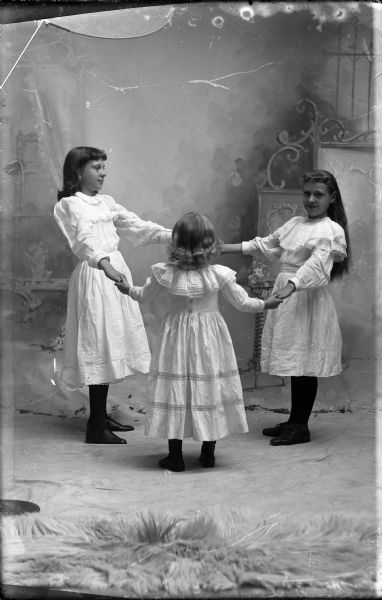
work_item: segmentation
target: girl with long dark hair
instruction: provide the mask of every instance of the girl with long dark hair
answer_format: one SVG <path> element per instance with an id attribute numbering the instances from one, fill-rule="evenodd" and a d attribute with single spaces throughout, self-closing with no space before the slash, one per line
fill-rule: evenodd
<path id="1" fill-rule="evenodd" d="M 100 193 L 105 176 L 105 162 L 107 157 L 104 151 L 97 148 L 82 146 L 73 148 L 67 155 L 63 167 L 63 189 L 58 192 L 58 201 L 54 209 L 54 216 L 72 251 L 79 260 L 70 280 L 68 295 L 63 364 L 61 380 L 66 387 L 73 389 L 89 386 L 90 415 L 87 425 L 86 443 L 117 444 L 127 443 L 124 439 L 115 435 L 112 431 L 128 431 L 134 429 L 131 425 L 122 425 L 106 414 L 106 406 L 109 384 L 120 381 L 137 372 L 147 373 L 150 361 L 150 353 L 141 313 L 137 304 L 117 291 L 112 283 L 124 280 L 132 282 L 131 272 L 118 248 L 120 236 L 137 245 L 169 242 L 171 231 L 155 223 L 143 221 L 135 214 L 116 202 L 112 197 Z"/>
<path id="2" fill-rule="evenodd" d="M 257 237 L 250 241 L 239 244 L 224 244 L 221 252 L 241 252 L 252 255 L 261 254 L 271 261 L 280 259 L 281 267 L 272 293 L 285 301 L 278 309 L 267 315 L 262 337 L 261 366 L 263 371 L 274 375 L 291 377 L 291 413 L 288 421 L 263 430 L 263 434 L 271 437 L 270 444 L 276 446 L 310 442 L 308 422 L 317 393 L 318 377 L 328 377 L 337 375 L 342 371 L 341 362 L 342 340 L 335 305 L 328 287 L 330 281 L 340 277 L 349 270 L 350 250 L 346 215 L 339 187 L 333 174 L 324 170 L 316 170 L 305 175 L 303 182 L 303 200 L 306 216 L 295 216 L 267 237 Z"/>

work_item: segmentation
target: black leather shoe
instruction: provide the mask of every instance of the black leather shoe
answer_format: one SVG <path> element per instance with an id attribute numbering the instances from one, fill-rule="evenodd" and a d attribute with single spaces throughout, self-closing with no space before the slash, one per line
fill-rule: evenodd
<path id="1" fill-rule="evenodd" d="M 302 443 L 306 443 L 310 441 L 310 433 L 307 425 L 303 424 L 297 424 L 291 423 L 283 431 L 278 437 L 275 437 L 270 440 L 270 444 L 274 446 L 285 445 L 290 445 Z"/>
<path id="2" fill-rule="evenodd" d="M 86 440 L 85 438 L 86 443 L 99 444 L 127 444 L 126 440 L 123 439 L 113 434 L 110 430 L 106 429 L 102 430 L 96 429 L 92 429 L 88 428 L 86 432 Z"/>
<path id="3" fill-rule="evenodd" d="M 133 431 L 134 427 L 130 425 L 126 425 L 119 423 L 112 418 L 111 416 L 107 415 L 106 416 L 106 428 L 111 431 Z"/>
<path id="4" fill-rule="evenodd" d="M 203 454 L 202 452 L 199 457 L 199 461 L 201 465 L 205 468 L 213 468 L 215 465 L 215 456 L 213 455 Z"/>
<path id="5" fill-rule="evenodd" d="M 266 428 L 262 430 L 263 435 L 273 437 L 278 437 L 285 429 L 289 424 L 289 422 L 286 422 L 278 424 L 277 425 L 271 428 Z"/>
<path id="6" fill-rule="evenodd" d="M 168 456 L 164 458 L 159 460 L 158 465 L 162 468 L 175 472 L 181 472 L 185 471 L 185 466 L 184 461 L 182 456 L 178 457 L 171 457 L 169 454 Z"/>

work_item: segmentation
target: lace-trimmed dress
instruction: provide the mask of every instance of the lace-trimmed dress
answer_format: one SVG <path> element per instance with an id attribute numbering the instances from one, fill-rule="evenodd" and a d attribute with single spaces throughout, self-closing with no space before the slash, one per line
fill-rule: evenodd
<path id="1" fill-rule="evenodd" d="M 289 279 L 293 281 L 297 290 L 276 309 L 269 312 L 263 329 L 261 366 L 264 372 L 281 376 L 309 376 L 326 377 L 339 374 L 341 370 L 342 339 L 334 302 L 328 287 L 333 261 L 342 261 L 346 256 L 346 242 L 343 228 L 328 217 L 312 221 L 306 217 L 299 216 L 291 219 L 273 233 L 265 238 L 257 237 L 250 241 L 242 243 L 243 254 L 255 255 L 259 252 L 271 261 L 281 259 L 281 270 L 275 282 L 274 291 L 284 287 Z"/>
<path id="2" fill-rule="evenodd" d="M 131 287 L 130 296 L 140 302 L 151 302 L 160 299 L 167 303 L 167 315 L 164 319 L 152 356 L 149 374 L 145 427 L 146 436 L 182 439 L 190 437 L 200 441 L 210 441 L 219 439 L 231 433 L 244 433 L 248 431 L 241 384 L 231 338 L 226 324 L 219 310 L 218 301 L 219 291 L 236 308 L 245 312 L 256 312 L 264 310 L 264 301 L 248 297 L 246 291 L 236 283 L 235 272 L 221 265 L 213 265 L 197 270 L 182 270 L 171 264 L 159 263 L 152 266 L 152 275 L 143 287 Z"/>
<path id="3" fill-rule="evenodd" d="M 116 382 L 136 372 L 148 373 L 150 354 L 142 316 L 137 303 L 120 293 L 113 284 L 98 267 L 98 262 L 105 257 L 109 257 L 111 265 L 126 276 L 128 282 L 132 283 L 131 272 L 118 249 L 119 238 L 123 237 L 136 245 L 167 242 L 171 239 L 171 230 L 151 222 L 146 222 L 114 201 L 109 195 L 89 196 L 77 191 L 75 196 L 63 198 L 55 205 L 54 216 L 72 251 L 79 260 L 70 279 L 68 294 L 63 366 L 61 376 L 63 384 L 72 390 L 86 385 Z"/>

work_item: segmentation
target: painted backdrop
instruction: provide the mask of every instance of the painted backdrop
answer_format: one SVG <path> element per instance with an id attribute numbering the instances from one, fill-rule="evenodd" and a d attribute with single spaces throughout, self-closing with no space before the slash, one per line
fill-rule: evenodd
<path id="1" fill-rule="evenodd" d="M 85 410 L 86 393 L 70 394 L 60 388 L 56 375 L 60 363 L 67 282 L 75 262 L 51 216 L 66 151 L 76 145 L 91 145 L 104 148 L 109 156 L 104 191 L 138 215 L 170 227 L 186 210 L 200 210 L 212 220 L 221 239 L 234 243 L 267 232 L 261 230 L 261 198 L 273 189 L 283 203 L 283 192 L 298 205 L 301 174 L 319 161 L 317 142 L 335 132 L 340 140 L 345 128 L 347 137 L 365 142 L 360 133 L 373 130 L 372 91 L 373 44 L 371 7 L 361 3 L 333 3 L 323 19 L 320 5 L 274 4 L 200 3 L 169 7 L 168 18 L 159 31 L 128 39 L 107 39 L 70 32 L 50 23 L 18 23 L 4 27 L 2 79 L 13 69 L 2 91 L 2 133 L 6 143 L 1 156 L 2 174 L 2 211 L 9 223 L 7 244 L 13 257 L 11 266 L 3 264 L 2 287 L 12 297 L 8 317 L 12 323 L 14 363 L 19 366 L 15 378 L 17 409 L 66 415 Z M 373 241 L 373 188 L 363 209 L 364 226 L 357 226 L 358 213 L 350 209 L 355 269 L 350 279 L 356 305 L 367 309 L 351 314 L 348 307 L 341 315 L 344 338 L 344 360 L 373 360 L 373 295 L 370 277 L 355 285 L 360 272 L 373 271 L 373 251 L 368 252 L 367 265 L 362 263 L 356 248 L 363 246 L 366 233 Z M 239 365 L 245 369 L 253 351 L 253 316 L 238 313 L 223 303 L 222 311 L 231 331 Z M 120 247 L 132 271 L 136 285 L 144 283 L 151 263 L 166 259 L 166 249 L 155 246 L 136 249 L 123 242 Z M 224 263 L 234 268 L 244 285 L 248 280 L 249 259 L 226 257 Z M 156 311 L 151 306 L 142 308 L 150 339 L 156 335 Z M 142 381 L 128 388 L 135 409 Z M 348 199 L 355 205 L 364 201 L 361 188 L 359 196 Z M 113 397 L 126 397 L 126 388 L 118 388 Z M 345 300 L 346 293 L 336 295 L 338 309 Z M 361 167 L 353 162 L 353 174 Z M 29 41 L 28 48 L 14 66 Z"/>

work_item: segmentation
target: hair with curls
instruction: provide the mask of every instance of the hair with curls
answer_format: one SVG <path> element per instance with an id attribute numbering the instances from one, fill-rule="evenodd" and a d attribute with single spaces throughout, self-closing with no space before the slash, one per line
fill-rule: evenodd
<path id="1" fill-rule="evenodd" d="M 303 183 L 313 182 L 325 184 L 330 195 L 335 194 L 335 198 L 334 202 L 330 203 L 327 213 L 329 218 L 340 225 L 344 230 L 347 247 L 347 256 L 343 261 L 334 263 L 331 272 L 331 280 L 342 277 L 344 272 L 348 272 L 351 259 L 350 241 L 347 224 L 347 219 L 344 207 L 340 190 L 337 182 L 333 174 L 325 170 L 315 170 L 305 174 L 303 178 Z"/>
<path id="2" fill-rule="evenodd" d="M 212 257 L 218 254 L 219 250 L 219 243 L 217 239 L 212 225 L 208 218 L 201 214 L 196 212 L 188 212 L 175 223 L 172 233 L 172 240 L 169 247 L 169 258 L 170 262 L 183 269 L 196 269 L 208 266 Z"/>
<path id="3" fill-rule="evenodd" d="M 81 183 L 79 171 L 83 167 L 90 161 L 95 160 L 107 160 L 107 156 L 104 150 L 92 147 L 80 146 L 71 149 L 66 156 L 63 167 L 63 189 L 58 191 L 57 196 L 58 202 L 61 198 L 73 195 L 80 190 Z"/>

